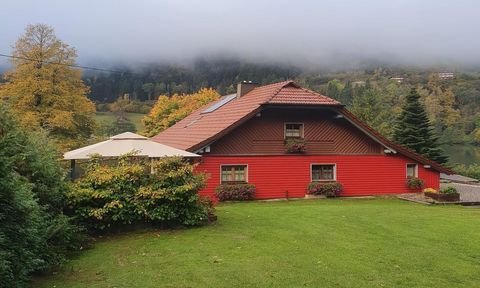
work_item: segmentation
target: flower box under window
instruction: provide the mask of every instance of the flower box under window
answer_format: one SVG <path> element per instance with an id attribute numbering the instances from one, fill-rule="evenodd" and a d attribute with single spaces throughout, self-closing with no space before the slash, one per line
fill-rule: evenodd
<path id="1" fill-rule="evenodd" d="M 291 138 L 286 140 L 285 141 L 286 152 L 289 153 L 305 153 L 306 151 L 306 144 L 304 140 L 302 139 Z"/>

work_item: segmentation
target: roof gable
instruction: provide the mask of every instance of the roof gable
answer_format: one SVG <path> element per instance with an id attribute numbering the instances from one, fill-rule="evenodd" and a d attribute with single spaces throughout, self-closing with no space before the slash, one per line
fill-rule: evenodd
<path id="1" fill-rule="evenodd" d="M 291 82 L 280 89 L 266 102 L 269 104 L 281 104 L 304 105 L 341 105 L 341 103 L 335 100 L 328 97 L 307 89 L 302 88 L 295 84 L 296 83 Z"/>
<path id="2" fill-rule="evenodd" d="M 284 81 L 254 88 L 254 89 L 243 96 L 229 101 L 225 100 L 229 95 L 223 97 L 202 107 L 174 125 L 151 139 L 181 149 L 192 151 L 202 148 L 201 146 L 213 141 L 255 115 L 260 109 L 261 105 L 267 104 L 310 105 L 341 105 L 340 103 L 332 99 L 317 93 L 300 87 L 292 81 Z M 223 102 L 227 102 L 222 105 L 218 105 Z"/>

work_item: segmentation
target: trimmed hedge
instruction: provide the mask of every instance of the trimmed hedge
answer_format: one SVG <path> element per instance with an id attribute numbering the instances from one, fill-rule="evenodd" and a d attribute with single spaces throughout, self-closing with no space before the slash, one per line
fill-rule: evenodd
<path id="1" fill-rule="evenodd" d="M 324 195 L 327 197 L 335 197 L 339 195 L 343 190 L 343 186 L 341 183 L 337 182 L 310 182 L 308 186 L 308 194 L 319 195 Z"/>
<path id="2" fill-rule="evenodd" d="M 222 184 L 216 188 L 216 194 L 219 201 L 235 201 L 250 200 L 254 199 L 256 191 L 255 185 L 251 184 Z"/>

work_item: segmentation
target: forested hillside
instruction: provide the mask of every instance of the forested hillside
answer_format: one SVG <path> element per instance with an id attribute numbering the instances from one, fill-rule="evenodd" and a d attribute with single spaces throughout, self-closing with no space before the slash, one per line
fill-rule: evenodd
<path id="1" fill-rule="evenodd" d="M 231 59 L 203 59 L 187 65 L 152 64 L 148 66 L 129 68 L 122 66 L 113 67 L 120 73 L 97 72 L 85 71 L 83 80 L 90 89 L 89 98 L 97 104 L 97 111 L 110 111 L 104 104 L 116 102 L 120 97 L 134 102 L 126 107 L 126 112 L 146 113 L 160 95 L 170 96 L 195 93 L 203 88 L 213 88 L 221 95 L 235 92 L 236 84 L 243 80 L 249 80 L 263 84 L 292 79 L 301 85 L 339 100 L 350 108 L 352 112 L 388 137 L 392 136 L 394 125 L 404 100 L 411 88 L 416 88 L 421 96 L 421 101 L 425 104 L 429 118 L 433 125 L 441 143 L 480 143 L 480 72 L 449 71 L 453 74 L 439 74 L 443 70 L 427 69 L 423 70 L 402 68 L 368 68 L 356 71 L 332 72 L 307 70 L 298 67 L 275 64 L 260 64 Z"/>
<path id="2" fill-rule="evenodd" d="M 263 84 L 289 79 L 293 79 L 301 85 L 339 100 L 350 108 L 355 114 L 387 136 L 392 137 L 394 123 L 406 96 L 412 87 L 417 88 L 426 107 L 428 115 L 442 143 L 480 142 L 480 73 L 456 71 L 446 77 L 435 70 L 411 71 L 407 69 L 379 68 L 337 73 L 305 71 L 298 67 L 247 63 L 235 60 L 200 60 L 189 66 L 153 65 L 148 67 L 132 69 L 119 69 L 126 73 L 89 73 L 84 76 L 85 83 L 91 87 L 90 99 L 98 103 L 106 103 L 113 102 L 121 96 L 129 95 L 127 99 L 141 101 L 156 100 L 159 95 L 190 94 L 206 87 L 214 88 L 222 95 L 234 92 L 239 81 L 250 80 Z"/>
<path id="3" fill-rule="evenodd" d="M 235 60 L 198 60 L 192 65 L 185 66 L 161 65 L 153 65 L 146 67 L 133 69 L 123 68 L 116 69 L 126 73 L 85 73 L 84 82 L 91 87 L 90 98 L 96 102 L 114 102 L 120 95 L 129 94 L 131 100 L 138 100 L 142 101 L 153 100 L 160 95 L 167 95 L 193 93 L 203 88 L 214 88 L 221 94 L 231 93 L 235 91 L 237 83 L 243 80 L 255 80 L 262 84 L 296 78 L 301 72 L 300 68 L 275 65 L 258 65 Z"/>

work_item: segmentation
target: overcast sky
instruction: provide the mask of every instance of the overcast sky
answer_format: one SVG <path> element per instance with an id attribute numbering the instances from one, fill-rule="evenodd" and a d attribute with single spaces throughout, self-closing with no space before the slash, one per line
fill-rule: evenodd
<path id="1" fill-rule="evenodd" d="M 158 0 L 11 0 L 2 2 L 0 10 L 0 53 L 10 54 L 12 46 L 28 24 L 45 23 L 55 27 L 57 36 L 77 49 L 80 63 L 101 65 L 121 61 L 127 63 L 144 63 L 164 61 L 189 61 L 198 56 L 214 56 L 218 54 L 245 58 L 255 61 L 278 61 L 293 64 L 317 66 L 340 66 L 368 60 L 373 60 L 412 65 L 480 65 L 480 0 L 391 0 L 333 1 L 235 0 L 194 0 L 190 1 Z"/>

